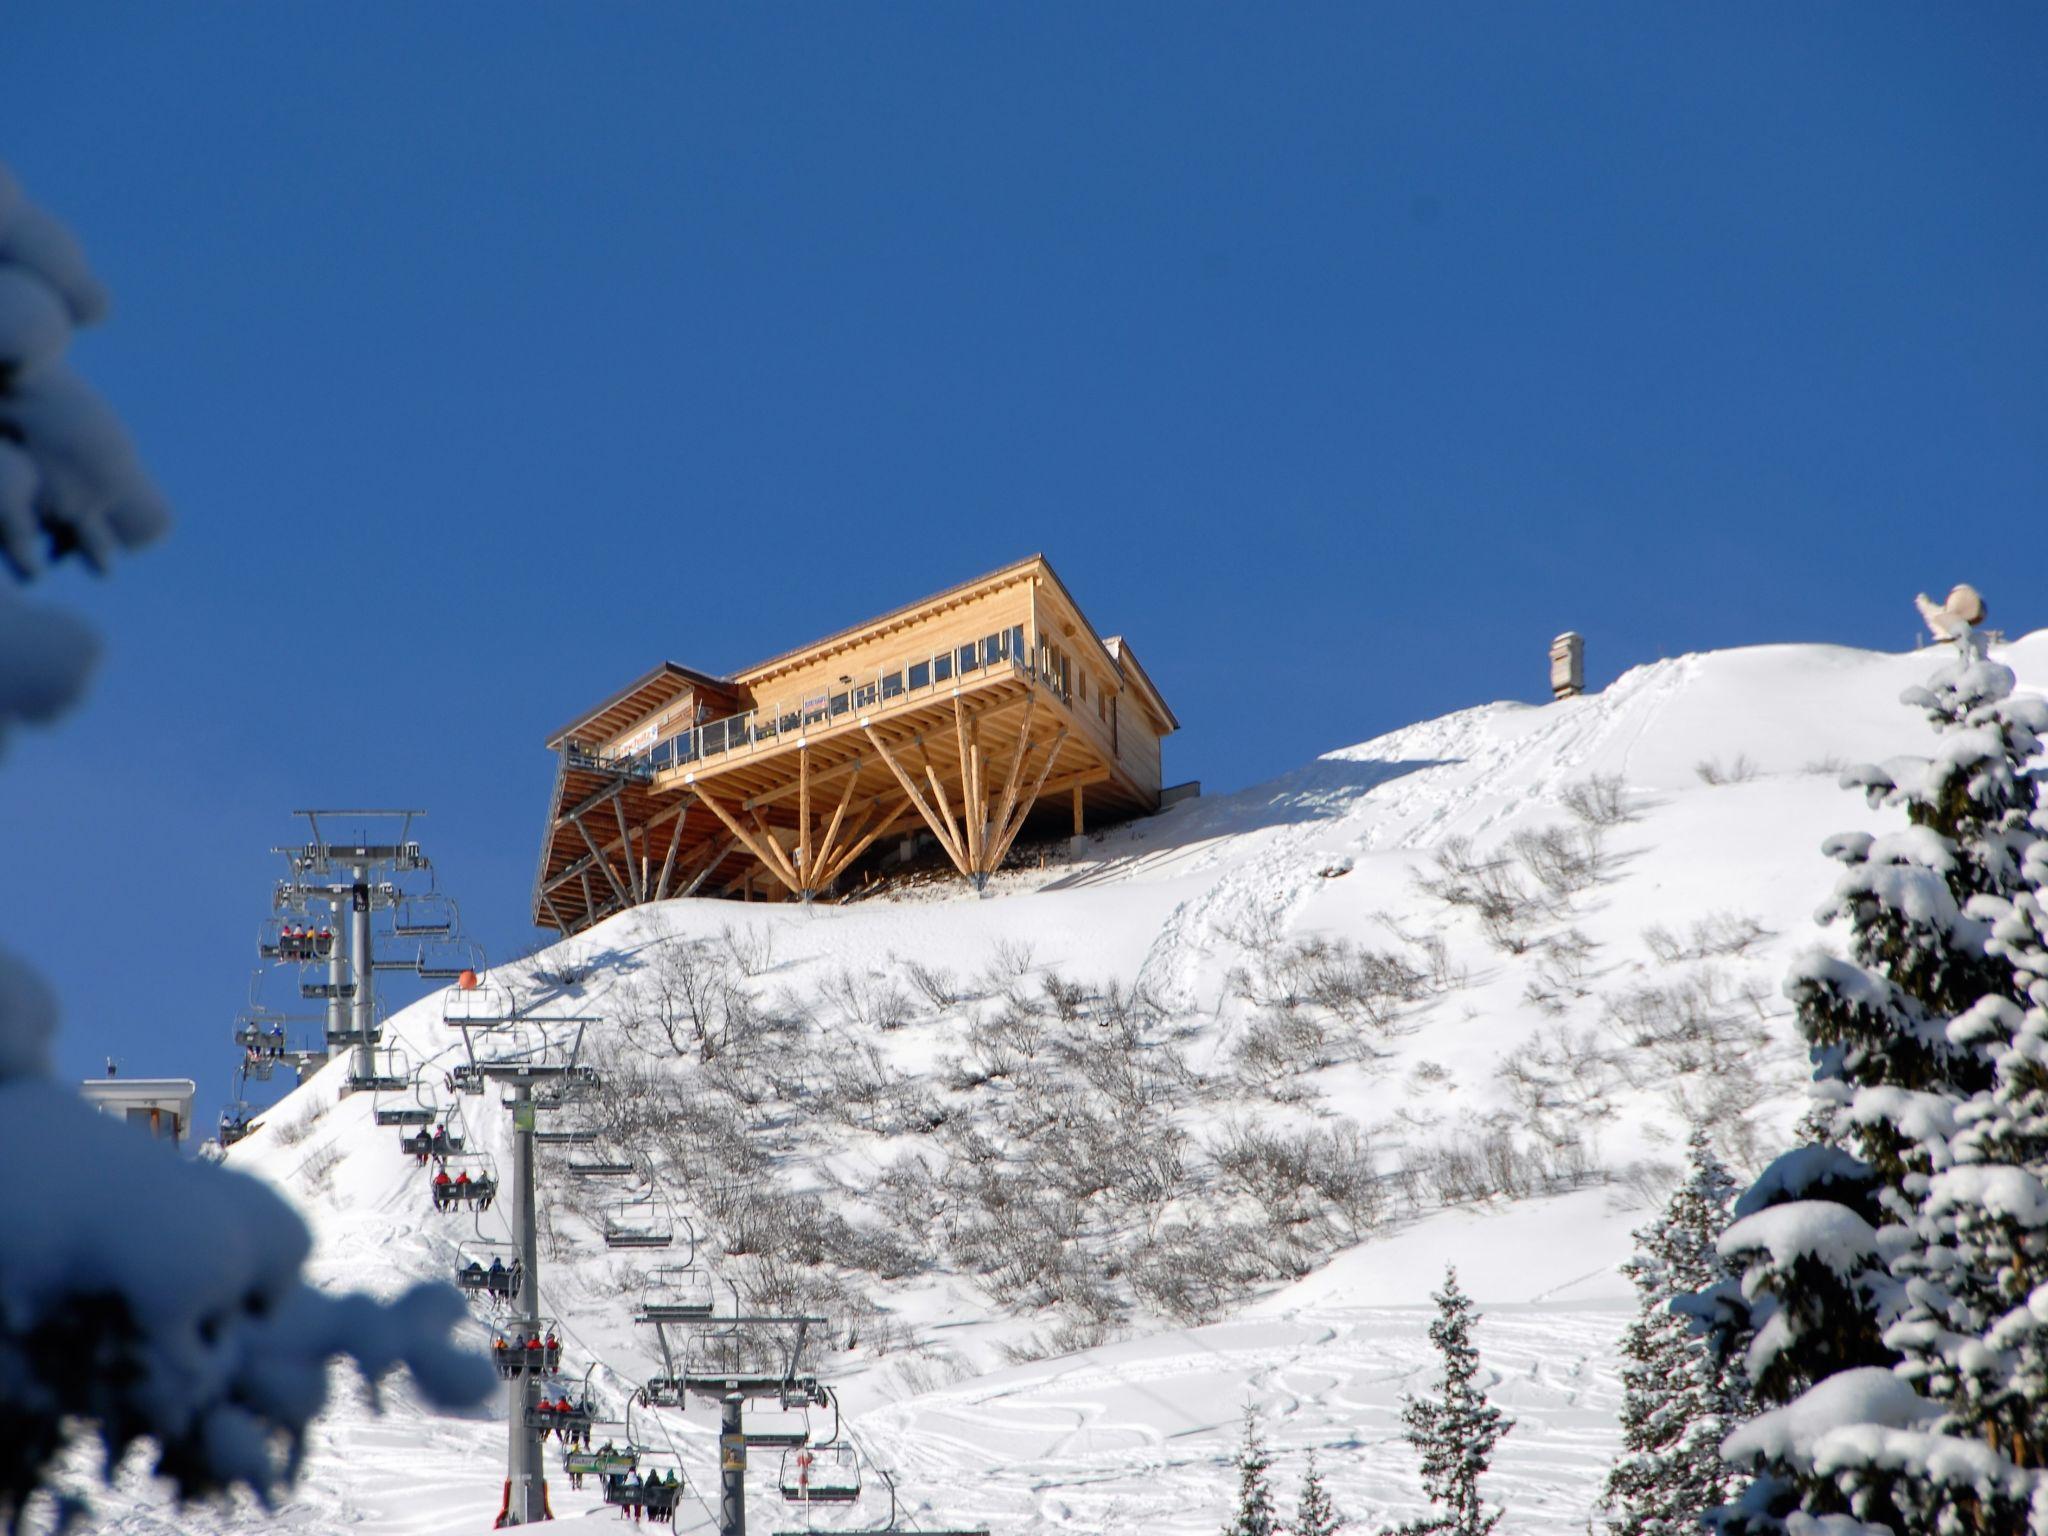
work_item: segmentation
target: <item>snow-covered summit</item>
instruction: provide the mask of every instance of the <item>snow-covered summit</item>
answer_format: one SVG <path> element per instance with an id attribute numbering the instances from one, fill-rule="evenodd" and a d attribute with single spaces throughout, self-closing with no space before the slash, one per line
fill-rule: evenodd
<path id="1" fill-rule="evenodd" d="M 1942 656 L 1783 645 L 1677 658 L 1633 669 L 1602 693 L 1538 707 L 1488 704 L 1333 752 L 1277 780 L 1095 836 L 1077 862 L 999 877 L 989 897 L 917 895 L 808 909 L 680 901 L 630 912 L 490 977 L 537 1016 L 602 1015 L 588 1045 L 613 1087 L 579 1115 L 640 1175 L 621 1187 L 546 1168 L 544 1287 L 575 1367 L 615 1409 L 656 1367 L 653 1340 L 631 1322 L 650 1258 L 604 1247 L 605 1207 L 638 1196 L 700 1233 L 699 1259 L 748 1294 L 827 1310 L 838 1347 L 818 1360 L 868 1464 L 893 1470 L 909 1508 L 1012 1532 L 1214 1530 L 1228 1501 L 1226 1463 L 1247 1397 L 1267 1410 L 1285 1488 L 1293 1452 L 1316 1445 L 1341 1510 L 1362 1526 L 1415 1514 L 1420 1497 L 1396 1409 L 1430 1365 L 1421 1308 L 1449 1260 L 1487 1315 L 1478 1342 L 1517 1427 L 1496 1456 L 1493 1490 L 1515 1532 L 1582 1530 L 1615 1440 L 1615 1346 L 1632 1293 L 1615 1268 L 1699 1123 L 1746 1173 L 1785 1144 L 1806 1070 L 1779 987 L 1833 879 L 1820 844 L 1843 829 L 1896 830 L 1838 783 L 1845 768 L 1927 751 L 1931 737 L 1900 699 Z M 499 1218 L 435 1215 L 422 1171 L 373 1120 L 371 1096 L 341 1097 L 339 1063 L 275 1109 L 230 1160 L 272 1180 L 306 1211 L 318 1238 L 314 1276 L 395 1291 L 504 1235 Z M 400 1394 L 382 1419 L 346 1406 L 317 1438 L 300 1498 L 266 1527 L 472 1531 L 488 1524 L 503 1473 L 502 1425 L 433 1415 Z M 634 1428 L 709 1486 L 713 1427 L 703 1414 L 634 1413 Z M 453 1065 L 461 1047 L 435 996 L 395 1016 L 389 1035 L 413 1064 Z M 873 1527 L 889 1508 L 874 1478 L 858 1507 L 755 1516 L 764 1527 Z M 2028 692 L 2048 688 L 2047 631 L 1998 650 Z M 487 1156 L 503 1148 L 503 1111 L 464 1099 L 464 1129 Z M 108 1529 L 158 1529 L 144 1502 L 113 1500 Z M 566 1518 L 595 1504 L 557 1481 L 554 1509 Z M 703 1507 L 687 1500 L 677 1526 L 703 1528 Z M 773 1464 L 752 1497 L 775 1502 Z"/>

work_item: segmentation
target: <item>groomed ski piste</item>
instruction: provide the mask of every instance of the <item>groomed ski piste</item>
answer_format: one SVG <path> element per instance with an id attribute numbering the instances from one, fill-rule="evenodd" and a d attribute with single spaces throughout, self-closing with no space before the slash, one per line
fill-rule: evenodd
<path id="1" fill-rule="evenodd" d="M 1898 696 L 1946 660 L 1942 650 L 1890 654 L 1779 644 L 1638 666 L 1600 693 L 1541 706 L 1488 704 L 1331 753 L 1269 784 L 1191 803 L 1091 839 L 1071 862 L 999 877 L 985 899 L 955 887 L 811 909 L 684 900 L 632 911 L 488 977 L 539 1016 L 600 1015 L 588 1048 L 606 1061 L 654 1060 L 616 1024 L 664 945 L 748 946 L 758 994 L 810 1023 L 786 1043 L 795 1079 L 872 1044 L 884 1066 L 958 1122 L 999 1088 L 961 1077 L 967 1033 L 1000 1006 L 1001 987 L 1142 982 L 1164 1021 L 1142 1050 L 1173 1051 L 1197 1085 L 1166 1107 L 1193 1156 L 1243 1126 L 1358 1128 L 1390 1185 L 1372 1229 L 1287 1282 L 1252 1286 L 1198 1326 L 1136 1301 L 1094 1332 L 1052 1333 L 1056 1314 L 1003 1305 L 922 1232 L 910 1274 L 841 1276 L 875 1306 L 856 1343 L 815 1359 L 865 1469 L 860 1501 L 836 1507 L 784 1503 L 775 1453 L 756 1451 L 748 1478 L 750 1531 L 861 1530 L 886 1524 L 892 1476 L 902 1529 L 985 1526 L 993 1533 L 1214 1533 L 1229 1516 L 1244 1409 L 1258 1411 L 1284 1513 L 1311 1448 L 1350 1528 L 1368 1532 L 1424 1513 L 1415 1456 L 1401 1436 L 1401 1396 L 1433 1384 L 1429 1297 L 1450 1262 L 1484 1314 L 1477 1336 L 1494 1400 L 1515 1418 L 1484 1485 L 1510 1533 L 1585 1532 L 1618 1441 L 1618 1342 L 1635 1302 L 1617 1267 L 1669 1186 L 1691 1119 L 1706 1121 L 1742 1177 L 1785 1146 L 1807 1070 L 1780 984 L 1833 880 L 1822 838 L 1889 823 L 1836 781 L 1847 765 L 1927 752 L 1931 733 Z M 136 1472 L 94 1495 L 96 1531 L 451 1533 L 489 1529 L 506 1472 L 503 1403 L 465 1419 L 426 1412 L 397 1378 L 374 1409 L 358 1381 L 337 1370 L 335 1403 L 313 1437 L 301 1482 L 281 1508 L 174 1509 Z M 374 1095 L 343 1096 L 340 1059 L 271 1111 L 227 1160 L 281 1188 L 316 1233 L 315 1282 L 389 1295 L 505 1235 L 502 1213 L 436 1214 L 424 1171 L 373 1118 Z M 601 1207 L 634 1191 L 570 1177 L 544 1163 L 543 1312 L 560 1320 L 570 1395 L 586 1379 L 612 1419 L 660 1364 L 651 1331 L 632 1321 L 651 1263 L 682 1263 L 685 1251 L 615 1252 L 601 1241 Z M 1244 1043 L 1260 1012 L 1244 977 L 1312 937 L 1423 954 L 1433 934 L 1436 978 L 1386 1024 L 1290 1072 L 1250 1072 Z M 1624 817 L 1602 827 L 1599 877 L 1553 902 L 1507 947 L 1442 892 L 1442 851 L 1501 861 L 1514 833 L 1583 826 L 1566 805 L 1574 786 L 1619 782 Z M 765 1131 L 775 1177 L 864 1227 L 882 1223 L 881 1170 L 931 1149 L 931 1132 L 880 1111 Z M 631 1431 L 686 1479 L 676 1530 L 715 1530 L 716 1411 L 695 1402 L 685 1411 L 633 1409 Z M 1446 1195 L 1444 1149 L 1541 1144 L 1543 1131 L 1578 1148 L 1519 1194 Z M 907 1006 L 863 1028 L 846 1003 L 915 960 L 960 978 L 961 999 L 943 1007 L 901 983 Z M 435 995 L 392 1016 L 386 1035 L 414 1063 L 455 1064 L 462 1048 Z M 1712 1014 L 1721 1049 L 1646 1038 L 1644 1001 L 1664 995 Z M 716 1275 L 729 1265 L 701 1191 L 672 1178 L 656 1203 L 702 1237 L 696 1258 Z M 550 1494 L 558 1522 L 618 1521 L 595 1487 L 572 1491 L 550 1442 Z M 493 1096 L 463 1099 L 464 1130 L 506 1170 L 506 1117 Z M 2048 690 L 2048 631 L 1993 649 L 2029 692 Z M 1206 1188 L 1152 1219 L 1198 1224 L 1225 1196 Z"/>

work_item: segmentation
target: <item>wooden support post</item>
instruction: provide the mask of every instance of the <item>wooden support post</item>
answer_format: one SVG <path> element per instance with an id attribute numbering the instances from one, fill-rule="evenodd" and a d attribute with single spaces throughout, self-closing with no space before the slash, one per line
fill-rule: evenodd
<path id="1" fill-rule="evenodd" d="M 805 900 L 809 900 L 812 889 L 810 878 L 811 846 L 811 805 L 809 748 L 806 743 L 798 746 L 799 790 L 798 822 L 794 869 L 798 886 Z"/>
<path id="2" fill-rule="evenodd" d="M 821 887 L 827 887 L 912 808 L 912 802 L 905 798 L 884 809 L 884 797 L 877 797 L 872 806 L 867 821 L 851 843 L 825 870 L 821 877 Z"/>
<path id="3" fill-rule="evenodd" d="M 828 824 L 812 854 L 812 864 L 806 876 L 808 883 L 807 888 L 814 893 L 826 889 L 831 880 L 819 872 L 828 867 L 847 810 L 858 786 L 858 775 L 850 775 L 837 805 Z"/>
<path id="4" fill-rule="evenodd" d="M 1077 783 L 1072 790 L 1073 836 L 1080 837 L 1085 833 L 1084 813 L 1083 786 Z"/>
<path id="5" fill-rule="evenodd" d="M 871 726 L 863 726 L 864 731 L 886 765 L 944 850 L 963 874 L 969 873 L 963 850 L 955 842 L 950 826 L 937 815 L 913 778 Z"/>
<path id="6" fill-rule="evenodd" d="M 670 878 L 687 816 L 688 801 L 687 796 L 677 810 L 670 841 L 655 888 L 654 899 L 658 901 L 666 898 Z"/>
<path id="7" fill-rule="evenodd" d="M 1035 690 L 1026 696 L 1014 757 L 1007 777 L 1000 806 L 993 819 L 995 827 L 999 829 L 1007 826 L 1016 801 L 1023 767 L 1032 749 L 1030 731 L 1037 694 Z"/>
<path id="8" fill-rule="evenodd" d="M 952 699 L 960 777 L 962 841 L 968 857 L 969 868 L 966 872 L 979 887 L 984 877 L 980 857 L 982 844 L 975 794 L 975 777 L 968 721 L 962 696 L 957 690 Z"/>
<path id="9" fill-rule="evenodd" d="M 589 850 L 592 859 L 623 904 L 631 905 L 631 901 L 624 887 L 599 848 L 582 817 L 577 816 L 575 823 Z"/>
<path id="10" fill-rule="evenodd" d="M 735 838 L 729 836 L 713 846 L 705 860 L 678 893 L 679 898 L 687 898 L 695 895 L 704 883 L 740 842 Z"/>
<path id="11" fill-rule="evenodd" d="M 622 795 L 613 798 L 612 802 L 619 828 L 628 880 L 631 884 L 633 898 L 636 903 L 644 898 L 644 891 L 635 875 L 634 856 L 631 837 L 626 820 Z"/>
<path id="12" fill-rule="evenodd" d="M 1067 731 L 1063 726 L 1049 742 L 1047 754 L 1028 795 L 1021 797 L 1011 818 L 1001 830 L 995 855 L 995 863 L 998 867 L 1020 831 L 1023 824 L 1039 795 L 1063 746 Z"/>
<path id="13" fill-rule="evenodd" d="M 775 833 L 757 811 L 748 815 L 759 836 L 762 844 L 768 851 L 771 870 L 793 892 L 800 890 L 801 878 L 793 863 L 790 853 L 784 849 Z"/>
<path id="14" fill-rule="evenodd" d="M 727 829 L 770 873 L 794 886 L 793 870 L 785 876 L 786 858 L 772 837 L 760 837 L 743 826 L 717 799 L 699 787 L 694 790 L 699 800 Z M 765 833 L 756 813 L 749 813 L 757 829 Z"/>

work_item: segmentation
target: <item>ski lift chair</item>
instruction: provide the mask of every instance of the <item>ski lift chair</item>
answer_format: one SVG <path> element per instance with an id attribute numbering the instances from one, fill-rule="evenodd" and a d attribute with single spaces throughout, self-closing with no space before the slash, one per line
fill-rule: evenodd
<path id="1" fill-rule="evenodd" d="M 710 1273 L 694 1264 L 657 1266 L 652 1272 L 643 1295 L 639 1321 L 647 1323 L 692 1322 L 709 1318 L 714 1311 L 715 1295 Z"/>
<path id="2" fill-rule="evenodd" d="M 439 1115 L 439 1106 L 427 1096 L 423 1070 L 414 1077 L 409 1098 L 396 1098 L 380 1093 L 372 1115 L 376 1125 L 388 1127 L 431 1127 Z"/>
<path id="3" fill-rule="evenodd" d="M 652 1376 L 642 1385 L 637 1394 L 637 1399 L 642 1406 L 675 1409 L 686 1408 L 686 1396 L 683 1383 L 679 1378 L 664 1376 Z"/>
<path id="4" fill-rule="evenodd" d="M 246 1137 L 253 1128 L 253 1111 L 247 1103 L 237 1101 L 226 1106 L 219 1117 L 218 1141 L 223 1148 L 230 1147 Z"/>
<path id="5" fill-rule="evenodd" d="M 480 981 L 474 986 L 456 986 L 445 991 L 442 1000 L 442 1019 L 445 1026 L 457 1028 L 485 1028 L 517 1022 L 514 1000 L 508 988 L 495 982 Z M 459 979 L 463 967 L 458 967 L 447 979 Z M 424 977 L 430 975 L 423 958 L 420 974 Z"/>
<path id="6" fill-rule="evenodd" d="M 800 1401 L 765 1410 L 767 1417 L 743 1424 L 742 1430 L 746 1445 L 751 1448 L 794 1450 L 811 1448 L 813 1444 L 808 1407 Z"/>
<path id="7" fill-rule="evenodd" d="M 524 1324 L 508 1329 L 494 1329 L 491 1351 L 494 1366 L 504 1379 L 552 1374 L 559 1370 L 561 1357 L 558 1329 L 553 1319 L 539 1319 L 536 1328 L 528 1329 Z M 551 1348 L 545 1342 L 549 1337 L 558 1341 Z"/>
<path id="8" fill-rule="evenodd" d="M 759 1382 L 763 1380 L 781 1381 L 794 1389 L 794 1352 L 787 1338 L 753 1327 L 733 1325 L 693 1328 L 684 1349 L 684 1377 L 692 1381 Z"/>
<path id="9" fill-rule="evenodd" d="M 459 981 L 466 975 L 474 980 L 485 970 L 485 962 L 481 947 L 471 942 L 451 938 L 440 940 L 428 939 L 422 943 L 414 968 L 421 979 L 451 981 Z M 454 988 L 459 994 L 470 995 L 485 989 L 480 985 Z"/>
<path id="10" fill-rule="evenodd" d="M 413 1074 L 404 1053 L 395 1047 L 379 1047 L 374 1050 L 371 1070 L 367 1075 L 359 1073 L 353 1065 L 345 1085 L 349 1092 L 370 1091 L 384 1093 L 400 1093 L 412 1086 Z"/>
<path id="11" fill-rule="evenodd" d="M 779 1484 L 783 1499 L 793 1503 L 848 1504 L 859 1500 L 862 1484 L 858 1457 L 851 1444 L 828 1443 L 785 1450 L 782 1457 Z"/>
<path id="12" fill-rule="evenodd" d="M 435 940 L 452 938 L 460 923 L 453 899 L 435 892 L 401 899 L 394 910 L 391 932 L 397 937 Z"/>
<path id="13" fill-rule="evenodd" d="M 614 1249 L 635 1248 L 666 1248 L 674 1243 L 673 1223 L 665 1206 L 651 1189 L 647 1194 L 631 1197 L 608 1209 L 603 1215 L 603 1234 L 607 1246 Z"/>
<path id="14" fill-rule="evenodd" d="M 537 1145 L 593 1145 L 599 1138 L 599 1132 L 594 1129 L 552 1129 L 534 1131 L 534 1140 Z"/>
<path id="15" fill-rule="evenodd" d="M 481 1066 L 476 1063 L 461 1063 L 447 1070 L 446 1081 L 451 1093 L 474 1095 L 480 1095 L 485 1091 L 486 1081 Z"/>

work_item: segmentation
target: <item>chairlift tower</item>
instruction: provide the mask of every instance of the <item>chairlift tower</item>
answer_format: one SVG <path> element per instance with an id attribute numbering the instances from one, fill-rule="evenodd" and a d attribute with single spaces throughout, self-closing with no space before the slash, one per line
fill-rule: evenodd
<path id="1" fill-rule="evenodd" d="M 425 812 L 405 809 L 303 809 L 292 813 L 307 818 L 311 837 L 303 845 L 275 847 L 270 851 L 286 858 L 290 875 L 278 884 L 273 906 L 280 910 L 304 911 L 312 904 L 325 904 L 336 916 L 337 937 L 328 954 L 327 1027 L 330 1037 L 351 1039 L 355 1053 L 353 1076 L 362 1081 L 375 1076 L 375 972 L 379 967 L 373 952 L 371 925 L 373 913 L 392 909 L 408 897 L 398 882 L 401 876 L 432 871 L 431 863 L 411 835 L 411 822 Z M 389 840 L 380 841 L 368 836 L 338 839 L 323 834 L 321 818 L 377 825 Z M 415 963 L 387 961 L 384 968 L 415 969 Z"/>
<path id="2" fill-rule="evenodd" d="M 661 1319 L 654 1317 L 669 1374 L 666 1380 L 680 1397 L 694 1395 L 719 1403 L 721 1413 L 719 1447 L 720 1471 L 719 1536 L 746 1536 L 745 1476 L 749 1443 L 770 1443 L 747 1436 L 742 1412 L 749 1401 L 773 1400 L 785 1408 L 828 1406 L 833 1399 L 814 1374 L 799 1372 L 806 1332 L 829 1322 L 826 1318 L 810 1316 L 739 1315 L 704 1319 L 686 1354 L 684 1370 L 676 1372 Z M 747 1329 L 795 1330 L 785 1353 L 767 1345 L 754 1354 L 744 1344 Z M 701 1358 L 693 1358 L 706 1340 L 728 1348 L 712 1348 Z M 782 1353 L 780 1361 L 770 1361 L 771 1353 Z"/>
<path id="3" fill-rule="evenodd" d="M 484 1028 L 464 1031 L 470 1070 L 481 1079 L 496 1082 L 509 1090 L 504 1102 L 510 1112 L 514 1146 L 511 1222 L 521 1281 L 511 1301 L 512 1328 L 534 1334 L 542 1327 L 535 1170 L 536 1120 L 545 1103 L 535 1097 L 538 1086 L 561 1088 L 595 1082 L 595 1069 L 577 1064 L 584 1029 L 593 1019 L 549 1017 L 523 1021 L 543 1025 L 575 1024 L 578 1028 L 565 1060 L 549 1061 L 545 1051 L 534 1057 L 507 1060 L 478 1055 L 475 1036 L 515 1021 L 510 1015 L 503 1019 L 469 1021 Z M 519 1369 L 508 1372 L 508 1445 L 507 1476 L 503 1506 L 496 1523 L 501 1527 L 552 1520 L 548 1504 L 541 1432 L 533 1413 L 541 1378 L 533 1370 Z"/>

